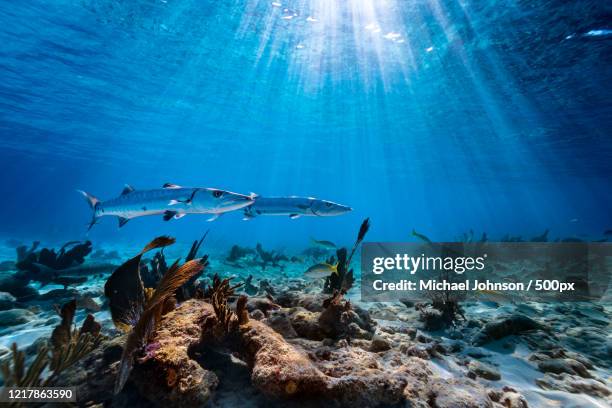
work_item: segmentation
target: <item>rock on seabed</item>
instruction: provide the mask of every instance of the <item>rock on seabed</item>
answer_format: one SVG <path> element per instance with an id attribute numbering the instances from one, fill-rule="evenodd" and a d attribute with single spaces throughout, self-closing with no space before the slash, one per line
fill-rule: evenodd
<path id="1" fill-rule="evenodd" d="M 491 398 L 489 390 L 470 379 L 446 380 L 434 376 L 427 360 L 408 355 L 400 350 L 392 335 L 381 333 L 372 340 L 362 339 L 352 342 L 342 339 L 315 340 L 299 336 L 300 330 L 292 330 L 292 318 L 283 317 L 280 325 L 273 319 L 282 333 L 291 333 L 287 339 L 263 321 L 251 320 L 240 325 L 236 337 L 223 343 L 248 364 L 251 384 L 273 403 L 284 400 L 290 402 L 309 401 L 330 406 L 355 406 L 370 407 L 399 404 L 427 407 L 432 400 L 437 407 L 462 407 L 469 408 L 513 406 L 497 402 Z M 146 361 L 136 365 L 131 379 L 142 395 L 159 405 L 185 407 L 204 404 L 211 399 L 218 384 L 218 376 L 205 368 L 206 361 L 197 362 L 192 356 L 192 350 L 215 342 L 209 339 L 205 323 L 214 313 L 211 305 L 204 300 L 189 300 L 165 316 L 149 345 Z M 267 316 L 294 316 L 293 308 L 281 308 L 276 310 L 260 311 Z M 309 323 L 315 331 L 319 312 L 315 312 Z"/>

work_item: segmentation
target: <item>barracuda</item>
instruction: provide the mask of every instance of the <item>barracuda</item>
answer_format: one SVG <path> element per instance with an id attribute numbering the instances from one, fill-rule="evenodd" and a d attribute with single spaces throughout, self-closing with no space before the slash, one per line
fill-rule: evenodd
<path id="1" fill-rule="evenodd" d="M 249 220 L 260 215 L 273 215 L 288 216 L 293 219 L 303 216 L 334 216 L 343 214 L 352 210 L 353 208 L 325 200 L 322 200 L 310 197 L 301 197 L 292 196 L 288 197 L 255 197 L 254 202 L 252 205 L 244 209 L 244 220 Z"/>
<path id="2" fill-rule="evenodd" d="M 92 221 L 89 225 L 90 230 L 101 216 L 116 216 L 119 220 L 119 227 L 125 225 L 130 219 L 143 216 L 162 214 L 165 221 L 181 218 L 187 214 L 214 214 L 208 221 L 213 221 L 222 213 L 239 209 L 251 205 L 254 201 L 254 195 L 244 195 L 214 188 L 189 188 L 167 183 L 160 189 L 136 190 L 127 184 L 119 197 L 105 201 L 101 201 L 86 192 L 78 190 L 86 199 L 93 211 Z"/>

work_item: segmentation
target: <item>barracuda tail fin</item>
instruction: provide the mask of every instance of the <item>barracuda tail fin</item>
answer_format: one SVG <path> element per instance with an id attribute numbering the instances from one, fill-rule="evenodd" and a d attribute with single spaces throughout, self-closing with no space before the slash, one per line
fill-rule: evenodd
<path id="1" fill-rule="evenodd" d="M 81 190 L 76 190 L 81 194 L 82 194 L 90 206 L 91 209 L 94 210 L 99 202 L 99 200 L 95 197 L 91 195 L 86 192 Z"/>
<path id="2" fill-rule="evenodd" d="M 96 212 L 97 206 L 98 206 L 100 201 L 95 197 L 82 190 L 76 190 L 81 194 L 82 194 L 88 203 L 90 207 L 93 211 L 92 219 L 89 225 L 88 230 L 88 231 L 96 224 L 97 220 Z"/>

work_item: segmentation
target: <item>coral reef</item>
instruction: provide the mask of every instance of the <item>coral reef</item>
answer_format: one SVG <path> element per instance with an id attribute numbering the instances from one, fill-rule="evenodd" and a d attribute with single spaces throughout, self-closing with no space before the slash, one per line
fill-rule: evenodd
<path id="1" fill-rule="evenodd" d="M 175 261 L 166 271 L 154 290 L 149 288 L 145 289 L 140 274 L 140 263 L 142 255 L 152 249 L 164 247 L 172 244 L 176 241 L 172 238 L 162 236 L 154 239 L 140 252 L 122 265 L 110 276 L 105 285 L 105 294 L 108 298 L 113 321 L 120 330 L 129 331 L 123 351 L 114 390 L 115 394 L 120 392 L 128 379 L 133 366 L 135 355 L 144 348 L 154 331 L 163 315 L 174 309 L 176 301 L 175 293 L 184 285 L 203 270 L 207 263 L 207 257 L 200 259 L 192 259 L 179 266 L 179 260 Z M 200 244 L 195 243 L 190 254 L 194 256 Z"/>
<path id="2" fill-rule="evenodd" d="M 184 261 L 167 262 L 164 248 L 175 241 L 168 237 L 157 237 L 139 253 L 114 270 L 103 287 L 56 289 L 28 294 L 28 276 L 0 282 L 12 290 L 0 293 L 0 328 L 6 332 L 53 327 L 53 332 L 24 347 L 0 347 L 0 359 L 5 384 L 26 384 L 76 386 L 78 406 L 147 406 L 152 404 L 173 407 L 200 406 L 357 406 L 462 407 L 523 408 L 542 405 L 542 398 L 563 398 L 577 406 L 591 398 L 602 404 L 609 403 L 612 395 L 605 373 L 610 368 L 608 333 L 608 305 L 565 303 L 552 304 L 476 302 L 442 292 L 420 304 L 408 299 L 394 303 L 361 303 L 356 295 L 351 261 L 371 226 L 366 218 L 350 251 L 340 247 L 328 262 L 338 269 L 324 281 L 302 280 L 300 260 L 271 251 L 234 247 L 226 259 L 214 264 L 201 285 L 198 281 L 209 259 L 197 257 L 206 235 L 193 243 Z M 523 387 L 512 370 L 529 366 L 524 378 L 533 387 Z M 24 258 L 39 256 L 38 246 L 20 249 Z M 51 316 L 51 304 L 63 304 L 56 308 L 58 316 Z M 471 243 L 476 239 L 471 231 L 463 237 Z M 151 260 L 142 255 L 157 249 Z M 566 395 L 588 396 L 574 401 Z M 426 244 L 429 238 L 417 233 Z"/>
<path id="3" fill-rule="evenodd" d="M 132 380 L 143 396 L 160 405 L 173 406 L 197 406 L 206 403 L 210 398 L 213 391 L 218 386 L 218 380 L 215 374 L 205 369 L 190 357 L 191 349 L 201 343 L 205 323 L 214 313 L 212 305 L 204 301 L 192 299 L 185 302 L 177 309 L 165 315 L 160 322 L 158 328 L 149 340 L 149 348 L 134 369 Z"/>
<path id="4" fill-rule="evenodd" d="M 249 368 L 251 384 L 268 397 L 304 401 L 325 401 L 330 405 L 343 405 L 375 406 L 395 404 L 408 401 L 426 406 L 428 401 L 435 400 L 438 406 L 494 407 L 501 406 L 502 391 L 489 390 L 476 383 L 465 380 L 450 383 L 445 380 L 432 378 L 426 360 L 410 356 L 392 346 L 397 335 L 390 338 L 386 335 L 370 340 L 353 340 L 359 344 L 351 345 L 344 339 L 320 342 L 300 337 L 287 338 L 268 325 L 266 321 L 258 321 L 248 316 L 247 296 L 240 296 L 233 311 L 227 303 L 233 292 L 230 281 L 217 278 L 209 290 L 210 300 L 194 299 L 187 301 L 162 319 L 150 342 L 150 349 L 135 367 L 132 379 L 142 394 L 163 405 L 186 406 L 208 402 L 219 384 L 218 376 L 206 368 L 206 359 L 196 362 L 199 349 L 227 347 L 246 362 Z M 331 305 L 347 306 L 337 296 L 329 301 Z M 455 385 L 461 385 L 461 391 L 453 389 Z M 289 309 L 280 309 L 284 313 L 291 314 Z M 385 343 L 387 347 L 380 347 L 377 343 Z"/>

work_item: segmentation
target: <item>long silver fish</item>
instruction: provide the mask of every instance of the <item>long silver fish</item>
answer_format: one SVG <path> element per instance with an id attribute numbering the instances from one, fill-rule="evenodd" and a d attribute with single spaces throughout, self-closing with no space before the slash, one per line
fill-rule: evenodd
<path id="1" fill-rule="evenodd" d="M 303 216 L 334 216 L 343 214 L 352 210 L 353 208 L 325 200 L 322 200 L 310 197 L 299 197 L 295 196 L 285 197 L 260 197 L 258 196 L 254 198 L 254 203 L 250 206 L 244 208 L 244 220 L 249 220 L 260 215 L 273 215 L 288 216 L 293 219 Z"/>
<path id="2" fill-rule="evenodd" d="M 136 190 L 127 184 L 119 197 L 104 201 L 100 201 L 95 197 L 83 191 L 78 190 L 86 199 L 93 211 L 93 215 L 89 230 L 101 216 L 117 216 L 119 220 L 119 228 L 126 224 L 130 219 L 148 215 L 163 214 L 164 221 L 181 218 L 187 214 L 200 214 L 204 213 L 215 214 L 207 221 L 213 221 L 222 213 L 239 209 L 252 204 L 254 199 L 254 195 L 249 196 L 213 188 L 189 188 L 167 183 L 160 189 Z"/>

